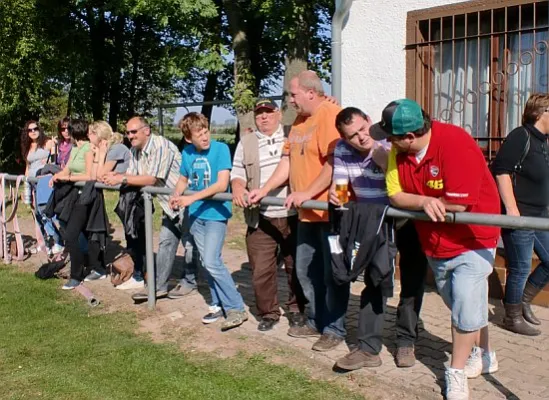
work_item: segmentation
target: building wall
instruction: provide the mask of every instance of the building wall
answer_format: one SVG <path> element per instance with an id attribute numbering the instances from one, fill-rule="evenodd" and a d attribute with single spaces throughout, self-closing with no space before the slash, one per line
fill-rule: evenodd
<path id="1" fill-rule="evenodd" d="M 342 106 L 355 106 L 378 119 L 384 106 L 391 101 L 405 96 L 405 62 L 406 24 L 407 12 L 426 8 L 463 2 L 462 0 L 354 0 L 346 23 L 342 33 Z"/>

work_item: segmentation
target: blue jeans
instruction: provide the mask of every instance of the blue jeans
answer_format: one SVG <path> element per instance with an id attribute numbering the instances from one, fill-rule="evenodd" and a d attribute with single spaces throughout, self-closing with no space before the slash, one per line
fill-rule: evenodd
<path id="1" fill-rule="evenodd" d="M 179 243 L 182 239 L 182 235 L 184 230 L 185 220 L 182 214 L 174 219 L 170 218 L 164 214 L 162 220 L 162 224 L 159 236 L 159 246 L 156 258 L 156 286 L 158 291 L 168 290 L 168 282 L 171 274 Z M 185 286 L 196 288 L 196 264 L 192 263 L 192 258 L 191 263 L 187 263 L 184 267 L 183 276 L 180 283 Z M 192 256 L 192 248 L 190 253 Z"/>
<path id="2" fill-rule="evenodd" d="M 308 301 L 305 310 L 309 325 L 324 334 L 329 333 L 344 338 L 346 334 L 344 323 L 350 292 L 350 284 L 336 285 L 333 279 L 331 263 L 331 256 L 327 237 L 329 233 L 329 223 L 311 223 L 299 221 L 297 231 L 297 246 L 295 266 L 298 279 L 303 289 L 303 293 Z"/>
<path id="3" fill-rule="evenodd" d="M 432 268 L 438 291 L 447 306 L 451 311 L 452 325 L 462 331 L 474 332 L 488 325 L 488 278 L 492 272 L 495 258 L 495 249 L 480 249 L 468 251 L 451 258 L 437 258 L 427 257 L 429 264 Z"/>
<path id="4" fill-rule="evenodd" d="M 231 310 L 240 311 L 244 311 L 245 307 L 242 297 L 238 291 L 230 272 L 224 264 L 221 255 L 227 227 L 227 221 L 220 221 L 204 220 L 199 218 L 191 219 L 190 230 L 207 274 L 207 278 L 211 293 L 212 301 L 212 306 L 216 305 L 222 307 L 226 313 Z"/>
<path id="5" fill-rule="evenodd" d="M 55 244 L 62 245 L 61 235 L 55 225 L 54 220 L 49 218 L 44 215 L 40 206 L 37 206 L 35 209 L 36 220 L 37 220 L 41 231 L 43 236 L 48 246 L 48 239 L 52 238 Z"/>
<path id="6" fill-rule="evenodd" d="M 549 232 L 545 231 L 534 231 L 502 229 L 502 237 L 504 245 L 508 273 L 505 290 L 505 304 L 517 304 L 521 303 L 524 289 L 527 281 L 535 287 L 539 289 L 543 289 L 549 281 Z M 532 259 L 533 251 L 538 256 L 540 263 L 532 273 L 531 271 Z"/>

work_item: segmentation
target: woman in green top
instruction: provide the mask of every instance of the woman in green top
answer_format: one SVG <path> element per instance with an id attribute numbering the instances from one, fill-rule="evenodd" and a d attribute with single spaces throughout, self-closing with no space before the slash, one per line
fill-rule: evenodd
<path id="1" fill-rule="evenodd" d="M 63 170 L 54 175 L 49 184 L 53 187 L 54 182 L 61 181 L 77 182 L 90 180 L 92 175 L 93 153 L 89 151 L 91 150 L 88 134 L 88 122 L 81 120 L 73 120 L 69 125 L 69 131 L 76 144 L 71 150 L 69 161 Z"/>

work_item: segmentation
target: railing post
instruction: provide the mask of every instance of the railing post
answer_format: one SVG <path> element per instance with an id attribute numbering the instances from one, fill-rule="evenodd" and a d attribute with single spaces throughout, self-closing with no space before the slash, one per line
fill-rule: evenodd
<path id="1" fill-rule="evenodd" d="M 145 191 L 143 194 L 144 199 L 145 219 L 146 252 L 146 267 L 148 291 L 148 307 L 151 311 L 155 309 L 156 297 L 156 281 L 153 246 L 153 212 L 152 195 Z"/>

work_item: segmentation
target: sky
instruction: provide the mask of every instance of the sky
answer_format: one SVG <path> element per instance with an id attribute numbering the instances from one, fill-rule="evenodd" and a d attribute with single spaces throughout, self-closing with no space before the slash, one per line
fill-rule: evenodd
<path id="1" fill-rule="evenodd" d="M 233 120 L 234 127 L 236 124 L 236 117 L 228 110 L 220 106 L 218 108 L 217 106 L 213 108 L 212 117 L 212 121 L 221 124 L 227 120 Z M 174 121 L 176 124 L 186 113 L 191 112 L 200 112 L 201 107 L 191 107 L 187 108 L 181 107 L 177 109 L 176 114 Z M 270 94 L 265 97 L 274 96 L 280 96 L 282 93 L 281 89 L 282 85 L 282 79 L 279 83 Z M 325 91 L 328 95 L 331 94 L 331 86 L 323 81 L 323 86 Z M 276 101 L 280 105 L 280 101 Z"/>

